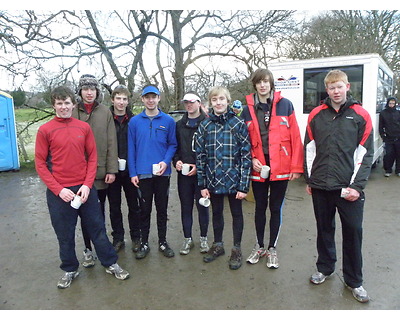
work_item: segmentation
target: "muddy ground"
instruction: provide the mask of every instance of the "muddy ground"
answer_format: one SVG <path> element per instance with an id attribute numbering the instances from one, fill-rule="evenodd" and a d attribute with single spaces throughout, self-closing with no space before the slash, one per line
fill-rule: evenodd
<path id="1" fill-rule="evenodd" d="M 91 269 L 80 268 L 81 274 L 67 290 L 57 289 L 56 284 L 63 272 L 59 269 L 58 246 L 50 221 L 45 200 L 45 188 L 34 171 L 0 172 L 0 260 L 0 309 L 7 310 L 229 310 L 400 310 L 400 249 L 399 245 L 400 223 L 399 201 L 400 177 L 383 178 L 382 168 L 373 169 L 366 191 L 366 203 L 364 221 L 364 285 L 371 297 L 369 304 L 361 304 L 354 300 L 349 290 L 344 287 L 341 266 L 340 222 L 337 223 L 337 234 L 338 260 L 336 273 L 322 285 L 316 286 L 309 283 L 309 277 L 315 270 L 316 251 L 315 247 L 316 231 L 311 199 L 306 193 L 303 179 L 289 183 L 283 214 L 283 224 L 278 245 L 280 268 L 276 270 L 266 269 L 265 258 L 255 265 L 244 264 L 239 270 L 233 271 L 228 268 L 229 251 L 232 245 L 231 218 L 226 214 L 224 237 L 227 254 L 208 264 L 204 263 L 198 249 L 199 227 L 195 222 L 193 233 L 196 246 L 188 256 L 179 256 L 179 249 L 183 238 L 176 186 L 176 176 L 172 177 L 169 211 L 168 240 L 176 254 L 174 258 L 167 259 L 157 250 L 155 217 L 153 212 L 150 239 L 151 252 L 144 260 L 136 260 L 130 248 L 131 243 L 128 238 L 126 248 L 119 253 L 119 264 L 131 272 L 131 278 L 121 282 L 105 272 L 99 262 Z M 255 242 L 253 202 L 244 201 L 245 226 L 242 245 L 245 259 L 250 252 Z M 81 259 L 83 246 L 80 228 L 77 226 L 77 254 Z M 209 239 L 213 239 L 212 228 L 210 224 Z M 110 235 L 110 224 L 107 216 L 107 230 Z"/>

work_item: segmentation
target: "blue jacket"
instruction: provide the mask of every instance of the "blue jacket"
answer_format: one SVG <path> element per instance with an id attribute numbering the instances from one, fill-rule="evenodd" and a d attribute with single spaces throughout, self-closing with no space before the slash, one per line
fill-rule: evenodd
<path id="1" fill-rule="evenodd" d="M 171 174 L 171 161 L 177 149 L 176 132 L 176 127 L 175 122 L 172 117 L 166 114 L 160 110 L 159 114 L 151 120 L 146 114 L 144 109 L 144 111 L 131 119 L 128 125 L 128 165 L 130 177 L 142 175 L 152 175 L 152 165 L 164 161 L 168 166 L 163 175 L 166 176 Z"/>
<path id="2" fill-rule="evenodd" d="M 227 113 L 220 116 L 212 114 L 200 123 L 198 130 L 195 135 L 196 161 L 198 180 L 198 184 L 201 189 L 207 188 L 211 193 L 222 194 L 233 194 L 239 191 L 246 193 L 249 191 L 251 163 L 250 149 L 251 149 L 247 127 L 243 120 L 235 115 L 230 109 Z"/>

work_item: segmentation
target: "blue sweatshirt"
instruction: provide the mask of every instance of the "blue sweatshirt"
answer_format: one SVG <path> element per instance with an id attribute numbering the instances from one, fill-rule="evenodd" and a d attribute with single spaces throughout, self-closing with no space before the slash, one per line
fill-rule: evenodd
<path id="1" fill-rule="evenodd" d="M 177 148 L 176 133 L 176 125 L 174 119 L 160 110 L 159 114 L 152 119 L 147 116 L 144 109 L 144 111 L 131 119 L 128 125 L 128 165 L 130 177 L 139 176 L 152 176 L 152 165 L 164 161 L 168 166 L 163 175 L 167 176 L 171 174 L 171 162 Z"/>

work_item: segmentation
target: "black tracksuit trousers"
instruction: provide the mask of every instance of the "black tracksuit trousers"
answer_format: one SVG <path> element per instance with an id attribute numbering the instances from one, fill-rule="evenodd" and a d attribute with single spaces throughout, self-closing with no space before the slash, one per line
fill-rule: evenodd
<path id="1" fill-rule="evenodd" d="M 344 199 L 340 197 L 341 190 L 326 191 L 312 188 L 312 194 L 313 204 L 317 227 L 317 244 L 318 258 L 316 263 L 318 271 L 328 276 L 334 272 L 337 259 L 336 255 L 335 236 L 335 213 L 338 212 L 342 226 L 343 273 L 345 283 L 350 287 L 355 288 L 361 286 L 363 281 L 362 268 L 362 226 L 365 197 L 363 192 L 361 192 L 359 199 L 353 202 Z"/>

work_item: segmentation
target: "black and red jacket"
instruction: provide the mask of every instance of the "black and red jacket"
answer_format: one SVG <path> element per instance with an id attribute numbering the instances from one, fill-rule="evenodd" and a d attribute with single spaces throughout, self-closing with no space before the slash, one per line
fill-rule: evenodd
<path id="1" fill-rule="evenodd" d="M 299 128 L 297 123 L 293 106 L 289 99 L 283 98 L 279 92 L 274 92 L 269 125 L 269 147 L 270 181 L 284 180 L 288 180 L 291 173 L 303 173 L 303 148 Z M 255 100 L 254 98 L 255 94 L 251 94 L 246 97 L 247 106 L 244 107 L 241 115 L 247 125 L 249 133 L 251 145 L 251 154 L 252 158 L 256 158 L 264 165 L 267 163 L 263 152 L 262 143 L 259 125 L 254 108 Z M 262 182 L 266 180 L 261 178 L 259 172 L 252 170 L 251 176 L 251 180 Z"/>
<path id="2" fill-rule="evenodd" d="M 373 131 L 372 122 L 369 114 L 357 101 L 350 99 L 336 111 L 331 105 L 328 97 L 323 104 L 313 109 L 309 116 L 306 131 L 304 142 L 305 153 L 305 159 L 304 163 L 305 167 L 304 173 L 306 181 L 310 187 L 330 191 L 350 187 L 360 192 L 365 188 L 371 169 L 374 151 L 373 150 Z"/>

